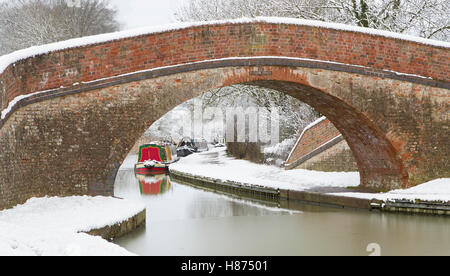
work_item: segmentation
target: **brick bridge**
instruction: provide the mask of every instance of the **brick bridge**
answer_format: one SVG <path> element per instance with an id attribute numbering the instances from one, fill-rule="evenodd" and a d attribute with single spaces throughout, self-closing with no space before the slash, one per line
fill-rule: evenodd
<path id="1" fill-rule="evenodd" d="M 111 195 L 117 170 L 134 143 L 152 123 L 176 106 L 209 90 L 235 84 L 257 85 L 282 91 L 310 105 L 327 117 L 343 135 L 353 152 L 359 168 L 362 186 L 378 190 L 409 187 L 435 178 L 449 177 L 449 86 L 449 43 L 413 39 L 394 34 L 378 32 L 365 33 L 362 29 L 314 24 L 302 21 L 259 19 L 251 21 L 218 22 L 167 29 L 151 30 L 146 33 L 122 33 L 81 39 L 40 47 L 0 58 L 0 64 L 7 63 L 0 71 L 0 108 L 3 112 L 0 127 L 0 209 L 10 207 L 31 197 L 40 196 L 91 194 Z"/>

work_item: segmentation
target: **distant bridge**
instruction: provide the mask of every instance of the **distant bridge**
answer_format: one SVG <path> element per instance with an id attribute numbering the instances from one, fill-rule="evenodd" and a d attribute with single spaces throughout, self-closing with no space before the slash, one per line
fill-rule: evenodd
<path id="1" fill-rule="evenodd" d="M 111 195 L 117 170 L 134 143 L 152 123 L 176 106 L 209 90 L 236 84 L 248 84 L 279 90 L 307 103 L 326 116 L 345 137 L 357 161 L 363 187 L 379 190 L 409 187 L 435 178 L 450 177 L 449 112 L 450 94 L 449 43 L 426 40 L 347 26 L 288 19 L 257 19 L 206 23 L 96 36 L 29 49 L 0 58 L 0 108 L 3 112 L 0 122 L 0 208 L 9 207 L 35 196 L 89 194 Z"/>

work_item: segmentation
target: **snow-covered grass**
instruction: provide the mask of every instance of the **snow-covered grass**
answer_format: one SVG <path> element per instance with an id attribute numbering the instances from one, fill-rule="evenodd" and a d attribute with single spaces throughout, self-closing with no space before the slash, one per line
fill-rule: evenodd
<path id="1" fill-rule="evenodd" d="M 144 210 L 145 206 L 138 202 L 107 197 L 74 196 L 62 198 L 56 197 L 34 198 L 29 200 L 24 204 L 0 212 L 0 255 L 6 256 L 17 255 L 38 256 L 95 255 L 134 255 L 126 250 L 99 237 L 95 237 L 81 232 L 87 232 L 91 230 L 113 225 L 124 221 Z"/>
<path id="2" fill-rule="evenodd" d="M 246 184 L 301 191 L 326 187 L 357 187 L 360 183 L 359 172 L 324 172 L 305 170 L 286 170 L 273 166 L 257 164 L 242 160 L 238 160 L 234 158 L 226 156 L 226 148 L 219 148 L 204 153 L 196 154 L 183 158 L 177 163 L 171 165 L 169 170 L 174 170 L 195 175 L 224 180 L 241 182 Z M 387 193 L 369 193 L 351 192 L 329 193 L 335 195 L 359 198 L 386 200 L 400 199 L 450 202 L 450 178 L 437 179 L 409 189 L 401 190 L 394 190 Z"/>
<path id="3" fill-rule="evenodd" d="M 170 166 L 170 170 L 174 170 L 195 175 L 237 182 L 274 188 L 297 190 L 301 191 L 319 187 L 354 187 L 359 185 L 359 172 L 321 172 L 305 170 L 293 170 L 287 171 L 279 167 L 252 163 L 245 160 L 240 160 L 226 156 L 226 148 L 218 148 L 207 152 L 194 154 L 184 158 Z"/>
<path id="4" fill-rule="evenodd" d="M 286 158 L 290 152 L 290 151 L 296 142 L 297 138 L 289 138 L 273 146 L 268 147 L 264 148 L 264 153 L 266 161 L 266 162 L 270 163 L 270 158 L 274 159 L 278 159 L 281 161 L 280 164 L 284 164 Z"/>

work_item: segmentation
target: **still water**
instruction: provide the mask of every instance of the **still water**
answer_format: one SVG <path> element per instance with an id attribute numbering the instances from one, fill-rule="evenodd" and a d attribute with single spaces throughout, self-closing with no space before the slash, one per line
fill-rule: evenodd
<path id="1" fill-rule="evenodd" d="M 120 170 L 115 183 L 115 195 L 124 198 L 141 200 L 147 205 L 147 219 L 146 226 L 126 236 L 115 241 L 115 243 L 138 255 L 179 256 L 237 256 L 346 255 L 369 255 L 379 249 L 380 255 L 450 255 L 450 218 L 441 217 L 386 214 L 375 212 L 346 210 L 295 204 L 290 204 L 290 210 L 214 193 L 172 181 L 168 176 L 137 178 L 132 170 Z"/>

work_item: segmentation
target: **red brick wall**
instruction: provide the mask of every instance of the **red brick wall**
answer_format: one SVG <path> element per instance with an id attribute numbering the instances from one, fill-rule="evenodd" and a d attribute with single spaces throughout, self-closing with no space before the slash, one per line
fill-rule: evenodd
<path id="1" fill-rule="evenodd" d="M 384 69 L 430 77 L 439 80 L 448 81 L 450 55 L 448 49 L 413 42 L 361 33 L 297 25 L 265 23 L 249 23 L 208 25 L 129 38 L 82 47 L 62 50 L 26 59 L 9 66 L 0 76 L 0 102 L 0 109 L 4 109 L 14 97 L 48 89 L 71 86 L 74 82 L 84 82 L 131 72 L 159 67 L 218 58 L 252 56 L 283 56 L 332 61 L 347 64 L 358 65 L 378 69 Z"/>
<path id="2" fill-rule="evenodd" d="M 337 137 L 341 134 L 328 119 L 325 119 L 316 124 L 302 133 L 303 134 L 295 147 L 286 163 L 290 164 L 318 148 L 322 145 Z"/>
<path id="3" fill-rule="evenodd" d="M 286 169 L 304 169 L 324 171 L 358 171 L 357 165 L 352 152 L 347 143 L 341 136 L 341 134 L 329 120 L 321 118 L 312 126 L 304 130 L 299 138 L 286 163 Z M 337 141 L 334 143 L 329 143 L 332 141 Z"/>
<path id="4" fill-rule="evenodd" d="M 330 172 L 353 172 L 358 171 L 358 167 L 352 151 L 350 149 L 346 141 L 342 139 L 340 142 L 334 145 L 329 148 L 327 146 L 326 150 L 315 155 L 311 158 L 295 167 L 295 169 L 301 169 L 321 171 Z"/>

